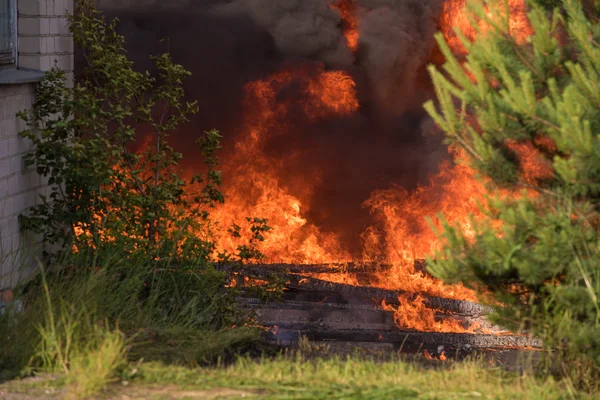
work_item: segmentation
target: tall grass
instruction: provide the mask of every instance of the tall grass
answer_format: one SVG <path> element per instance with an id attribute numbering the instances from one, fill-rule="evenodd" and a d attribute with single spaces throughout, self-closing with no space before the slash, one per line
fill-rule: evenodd
<path id="1" fill-rule="evenodd" d="M 537 377 L 531 374 L 520 374 L 510 373 L 479 360 L 474 360 L 448 365 L 444 368 L 428 369 L 399 359 L 383 362 L 379 362 L 358 357 L 317 359 L 307 360 L 303 357 L 282 357 L 258 359 L 241 358 L 235 363 L 227 366 L 192 369 L 162 365 L 157 363 L 142 364 L 136 371 L 137 381 L 143 384 L 159 385 L 174 384 L 187 388 L 231 388 L 252 391 L 257 398 L 274 399 L 452 399 L 506 399 L 553 400 L 578 398 L 585 399 L 597 398 L 598 393 L 587 394 L 573 390 L 564 382 L 548 377 Z"/>
<path id="2" fill-rule="evenodd" d="M 35 372 L 50 372 L 64 375 L 71 395 L 77 398 L 92 396 L 118 375 L 118 370 L 128 362 L 146 359 L 188 365 L 208 363 L 252 347 L 259 339 L 258 330 L 251 328 L 230 328 L 234 323 L 242 321 L 234 309 L 233 294 L 224 290 L 225 276 L 206 265 L 188 266 L 187 272 L 153 270 L 142 257 L 135 259 L 129 253 L 125 255 L 117 248 L 105 246 L 90 254 L 76 253 L 54 260 L 46 270 L 40 266 L 38 276 L 15 290 L 15 295 L 24 305 L 23 311 L 9 310 L 0 317 L 0 369 L 5 371 L 0 380 Z"/>

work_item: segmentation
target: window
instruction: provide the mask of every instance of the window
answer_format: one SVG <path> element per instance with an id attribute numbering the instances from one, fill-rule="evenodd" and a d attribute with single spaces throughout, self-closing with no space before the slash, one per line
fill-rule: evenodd
<path id="1" fill-rule="evenodd" d="M 8 65 L 14 65 L 16 61 L 17 36 L 16 21 L 17 12 L 16 11 L 16 0 L 0 0 L 0 67 Z"/>

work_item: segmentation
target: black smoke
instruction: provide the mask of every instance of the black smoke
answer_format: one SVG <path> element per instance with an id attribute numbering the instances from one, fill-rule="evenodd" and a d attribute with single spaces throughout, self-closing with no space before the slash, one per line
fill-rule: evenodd
<path id="1" fill-rule="evenodd" d="M 438 134 L 422 134 L 429 122 L 420 105 L 433 94 L 425 68 L 435 50 L 433 38 L 441 10 L 441 0 L 357 0 L 360 31 L 359 49 L 355 55 L 346 46 L 340 15 L 329 6 L 335 0 L 171 0 L 167 2 L 148 0 L 98 0 L 98 6 L 109 18 L 119 17 L 119 32 L 126 36 L 128 53 L 139 69 L 152 68 L 147 56 L 168 50 L 176 61 L 193 73 L 185 86 L 188 97 L 199 102 L 200 112 L 190 123 L 174 135 L 175 146 L 184 153 L 184 162 L 193 167 L 198 156 L 193 143 L 202 131 L 217 128 L 225 137 L 222 158 L 225 162 L 234 150 L 233 145 L 242 128 L 244 84 L 264 78 L 286 66 L 303 64 L 320 68 L 345 70 L 355 78 L 361 106 L 358 112 L 349 117 L 309 121 L 299 112 L 285 135 L 274 135 L 264 151 L 285 164 L 287 185 L 294 195 L 294 182 L 305 180 L 315 165 L 322 173 L 310 203 L 309 219 L 324 230 L 340 233 L 348 244 L 357 248 L 360 233 L 371 223 L 369 212 L 360 206 L 374 189 L 385 189 L 391 184 L 401 185 L 409 190 L 426 181 L 446 154 Z M 286 96 L 300 96 L 300 92 L 291 85 Z M 292 151 L 295 157 L 285 158 Z"/>

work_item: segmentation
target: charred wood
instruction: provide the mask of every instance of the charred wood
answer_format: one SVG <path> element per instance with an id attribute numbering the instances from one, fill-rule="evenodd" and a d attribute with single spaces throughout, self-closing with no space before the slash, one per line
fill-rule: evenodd
<path id="1" fill-rule="evenodd" d="M 325 293 L 334 293 L 342 295 L 348 298 L 355 297 L 361 297 L 381 301 L 385 301 L 390 304 L 399 304 L 398 296 L 404 292 L 368 286 L 356 286 L 345 284 L 332 282 L 314 278 L 296 273 L 289 272 L 289 264 L 288 271 L 282 271 L 275 267 L 277 265 L 283 266 L 288 264 L 277 264 L 268 266 L 262 265 L 247 265 L 239 270 L 234 266 L 229 264 L 222 264 L 217 266 L 218 269 L 227 272 L 238 272 L 242 275 L 246 273 L 259 278 L 269 278 L 274 274 L 286 282 L 285 286 L 293 289 L 309 291 L 317 291 Z M 426 299 L 426 304 L 430 308 L 467 316 L 481 316 L 491 312 L 491 309 L 476 303 L 460 300 L 428 296 L 424 296 Z M 296 271 L 306 266 L 295 266 Z M 303 273 L 307 273 L 305 269 Z"/>
<path id="2" fill-rule="evenodd" d="M 542 345 L 540 340 L 526 336 L 510 335 L 492 335 L 474 334 L 407 331 L 377 331 L 357 329 L 338 329 L 332 330 L 324 329 L 316 324 L 297 324 L 281 325 L 275 330 L 265 332 L 265 339 L 273 341 L 294 342 L 304 336 L 313 341 L 343 341 L 393 343 L 397 345 L 399 351 L 403 345 L 433 345 L 454 348 L 472 348 L 481 349 L 506 348 L 539 349 Z"/>

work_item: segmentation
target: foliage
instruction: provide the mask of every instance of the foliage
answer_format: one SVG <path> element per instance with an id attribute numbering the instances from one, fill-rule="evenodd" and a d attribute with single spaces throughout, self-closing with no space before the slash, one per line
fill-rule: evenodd
<path id="1" fill-rule="evenodd" d="M 450 145 L 464 149 L 470 165 L 495 192 L 484 209 L 489 218 L 473 222 L 474 236 L 466 236 L 459 227 L 446 224 L 441 235 L 447 245 L 430 261 L 432 273 L 450 282 L 460 282 L 493 293 L 496 303 L 495 320 L 512 329 L 527 328 L 544 340 L 549 349 L 555 349 L 563 356 L 565 373 L 575 375 L 580 367 L 600 369 L 600 238 L 599 230 L 600 190 L 600 25 L 594 13 L 586 14 L 576 0 L 564 0 L 559 8 L 550 13 L 533 3 L 528 14 L 534 33 L 526 43 L 518 45 L 508 32 L 509 22 L 505 19 L 492 21 L 481 4 L 471 4 L 472 15 L 487 21 L 491 28 L 478 36 L 474 43 L 462 40 L 469 52 L 463 64 L 457 60 L 441 37 L 438 41 L 447 59 L 443 72 L 430 68 L 441 111 L 437 111 L 432 101 L 425 108 L 444 131 Z M 532 163 L 545 173 L 529 174 Z M 517 150 L 524 147 L 534 155 L 527 158 Z M 490 1 L 485 6 L 499 6 Z"/>
<path id="2" fill-rule="evenodd" d="M 55 313 L 55 308 L 52 303 L 48 286 L 45 281 L 43 286 L 47 303 L 45 318 L 43 322 L 36 327 L 41 339 L 36 352 L 33 357 L 39 359 L 46 371 L 62 373 L 66 375 L 66 382 L 71 385 L 70 396 L 77 398 L 85 398 L 95 395 L 116 376 L 117 369 L 125 364 L 126 346 L 124 335 L 119 331 L 98 325 L 88 318 L 85 308 L 77 308 L 66 304 L 61 301 L 58 308 L 59 314 Z"/>
<path id="3" fill-rule="evenodd" d="M 91 0 L 76 0 L 75 14 L 68 19 L 75 43 L 85 56 L 86 68 L 71 86 L 67 83 L 63 72 L 53 69 L 39 85 L 34 106 L 19 116 L 28 124 L 22 136 L 32 141 L 35 149 L 24 158 L 49 184 L 48 194 L 22 218 L 24 228 L 40 235 L 51 248 L 40 269 L 43 273 L 18 289 L 17 298 L 25 303 L 25 311 L 0 314 L 0 368 L 4 371 L 63 371 L 78 396 L 88 396 L 106 384 L 123 359 L 144 358 L 182 363 L 197 363 L 235 354 L 257 343 L 258 334 L 255 328 L 245 326 L 248 317 L 235 309 L 236 288 L 227 288 L 228 276 L 214 269 L 212 261 L 219 260 L 242 265 L 244 261 L 262 258 L 257 246 L 269 229 L 266 219 L 249 218 L 253 237 L 234 254 L 217 254 L 215 244 L 210 209 L 225 199 L 219 188 L 221 181 L 217 152 L 220 148 L 220 133 L 214 130 L 206 132 L 197 142 L 205 166 L 199 175 L 185 176 L 179 165 L 182 155 L 169 146 L 169 136 L 197 111 L 197 103 L 184 101 L 183 83 L 190 73 L 165 54 L 153 57 L 157 74 L 136 71 L 125 52 L 125 39 L 116 32 L 118 21 L 106 22 Z M 263 291 L 267 294 L 274 288 L 270 285 Z"/>
<path id="4" fill-rule="evenodd" d="M 175 383 L 188 389 L 195 388 L 199 389 L 226 388 L 251 391 L 257 398 L 322 399 L 466 399 L 474 398 L 495 399 L 539 399 L 594 398 L 577 392 L 570 392 L 569 388 L 549 378 L 537 379 L 530 375 L 519 375 L 492 368 L 483 360 L 471 360 L 464 362 L 441 365 L 437 368 L 427 368 L 395 358 L 387 361 L 375 360 L 358 356 L 307 359 L 301 354 L 256 360 L 241 358 L 234 364 L 222 367 L 207 367 L 199 369 L 182 368 L 152 363 L 143 364 L 137 368 L 135 376 L 125 375 L 138 384 L 166 385 Z"/>
<path id="5" fill-rule="evenodd" d="M 308 362 L 300 355 L 292 355 L 257 360 L 244 357 L 231 364 L 196 368 L 147 362 L 130 365 L 121 372 L 121 382 L 112 386 L 110 391 L 111 397 L 148 398 L 230 398 L 246 397 L 264 399 L 486 399 L 508 400 L 517 399 L 531 400 L 588 399 L 597 398 L 598 393 L 587 394 L 579 392 L 551 378 L 537 378 L 532 375 L 511 373 L 492 367 L 483 360 L 470 360 L 462 363 L 436 362 L 437 368 L 427 368 L 395 358 L 389 361 L 367 359 L 357 356 L 342 358 L 314 359 Z M 63 399 L 62 379 L 46 379 L 40 377 L 33 381 L 10 382 L 0 386 L 0 391 L 23 396 Z"/>
<path id="6" fill-rule="evenodd" d="M 168 53 L 152 57 L 158 72 L 157 76 L 135 70 L 132 62 L 127 59 L 124 48 L 124 38 L 116 33 L 117 19 L 108 25 L 91 0 L 78 0 L 75 15 L 70 17 L 70 27 L 76 44 L 83 52 L 87 65 L 73 88 L 66 87 L 64 73 L 52 70 L 38 88 L 36 102 L 31 110 L 20 114 L 29 128 L 21 134 L 33 142 L 35 150 L 25 158 L 26 165 L 33 165 L 42 176 L 48 179 L 51 191 L 41 204 L 32 208 L 27 216 L 23 217 L 24 227 L 42 235 L 46 243 L 70 250 L 72 244 L 82 251 L 107 243 L 131 251 L 145 251 L 149 257 L 163 263 L 183 255 L 188 258 L 206 260 L 215 249 L 207 234 L 208 208 L 224 199 L 218 188 L 221 179 L 215 152 L 220 148 L 218 131 L 210 131 L 198 141 L 206 168 L 205 174 L 183 179 L 177 167 L 182 155 L 174 151 L 167 141 L 168 136 L 197 111 L 197 103 L 183 102 L 183 81 L 191 74 L 181 66 L 173 63 Z M 133 151 L 138 135 L 145 129 L 146 145 L 138 152 Z"/>
<path id="7" fill-rule="evenodd" d="M 90 259 L 80 252 L 55 260 L 51 268 L 60 272 L 49 273 L 21 287 L 15 296 L 24 303 L 23 311 L 9 310 L 0 317 L 0 329 L 2 352 L 0 356 L 0 381 L 22 374 L 48 371 L 65 374 L 74 391 L 85 392 L 90 387 L 95 390 L 112 378 L 125 362 L 137 362 L 142 359 L 189 365 L 212 362 L 258 348 L 259 329 L 245 325 L 245 317 L 234 308 L 235 291 L 223 289 L 224 274 L 210 269 L 182 272 L 167 271 L 148 273 L 145 266 L 133 265 L 130 260 L 122 260 L 120 249 L 103 247 L 95 254 L 102 263 L 90 264 L 88 270 L 80 267 Z M 235 323 L 241 327 L 232 328 Z"/>

